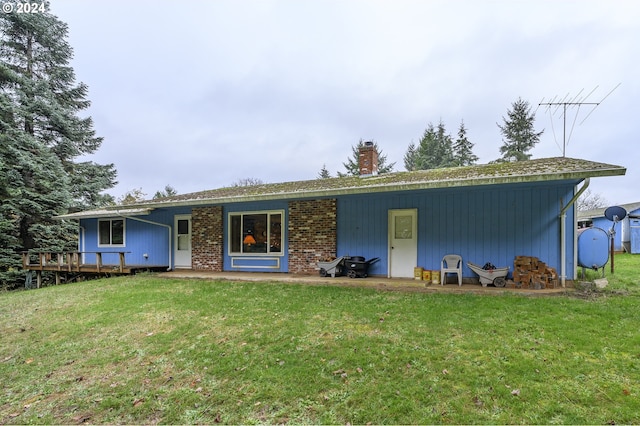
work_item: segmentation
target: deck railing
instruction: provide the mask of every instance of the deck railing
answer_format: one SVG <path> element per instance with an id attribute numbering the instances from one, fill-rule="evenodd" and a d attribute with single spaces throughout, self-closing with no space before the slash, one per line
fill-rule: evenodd
<path id="1" fill-rule="evenodd" d="M 125 254 L 131 252 L 84 252 L 75 251 L 71 252 L 22 252 L 23 268 L 27 270 L 44 271 L 77 272 L 90 270 L 94 272 L 113 272 L 126 273 Z M 118 265 L 104 265 L 103 260 L 103 254 L 117 254 L 119 259 Z M 91 254 L 95 255 L 95 263 L 82 263 L 83 254 Z M 32 264 L 33 258 L 37 259 Z"/>

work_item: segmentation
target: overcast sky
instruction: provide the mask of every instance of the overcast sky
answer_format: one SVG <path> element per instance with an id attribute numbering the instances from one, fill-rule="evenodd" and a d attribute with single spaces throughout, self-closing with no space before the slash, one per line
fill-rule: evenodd
<path id="1" fill-rule="evenodd" d="M 537 105 L 541 102 L 558 101 L 602 102 L 592 111 L 594 105 L 570 106 L 567 110 L 567 156 L 625 166 L 627 176 L 592 179 L 591 189 L 614 205 L 640 201 L 640 145 L 638 141 L 640 98 L 640 1 L 520 0 L 490 1 L 468 0 L 421 1 L 399 0 L 209 0 L 205 1 L 51 0 L 51 12 L 69 25 L 69 40 L 76 54 L 72 63 L 78 80 L 88 84 L 91 107 L 87 112 L 104 142 L 93 161 L 116 164 L 119 184 L 109 192 L 117 198 L 130 189 L 141 188 L 149 197 L 169 183 L 180 193 L 218 188 L 250 176 L 268 182 L 315 179 L 324 164 L 334 176 L 360 139 L 376 141 L 396 170 L 404 170 L 403 157 L 410 142 L 418 142 L 428 124 L 442 122 L 454 137 L 463 119 L 481 164 L 498 158 L 502 137 L 497 126 L 519 96 L 537 109 L 535 127 L 545 133 L 532 153 L 534 158 L 562 156 L 563 118 L 560 111 Z"/>

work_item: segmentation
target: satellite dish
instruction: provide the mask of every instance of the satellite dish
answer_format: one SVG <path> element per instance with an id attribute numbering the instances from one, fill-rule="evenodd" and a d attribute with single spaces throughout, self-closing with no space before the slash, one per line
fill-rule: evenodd
<path id="1" fill-rule="evenodd" d="M 617 222 L 622 220 L 626 217 L 627 213 L 625 209 L 621 207 L 617 206 L 611 206 L 606 209 L 604 213 L 605 217 L 610 220 L 614 222 Z"/>
<path id="2" fill-rule="evenodd" d="M 605 217 L 613 222 L 612 227 L 609 233 L 611 243 L 610 245 L 611 269 L 611 273 L 614 273 L 614 253 L 615 255 L 614 246 L 615 230 L 615 226 L 617 222 L 622 220 L 626 217 L 627 213 L 625 209 L 619 206 L 611 206 L 606 209 L 604 213 Z"/>

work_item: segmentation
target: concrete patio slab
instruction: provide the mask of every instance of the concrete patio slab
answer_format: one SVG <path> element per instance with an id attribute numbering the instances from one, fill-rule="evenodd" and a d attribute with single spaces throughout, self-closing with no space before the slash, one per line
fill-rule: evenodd
<path id="1" fill-rule="evenodd" d="M 281 273 L 237 272 L 215 272 L 184 269 L 179 269 L 171 271 L 158 273 L 158 277 L 170 279 L 198 279 L 216 281 L 220 280 L 246 282 L 283 283 L 322 286 L 332 286 L 366 288 L 388 291 L 397 291 L 431 293 L 466 293 L 496 295 L 503 294 L 517 294 L 531 296 L 543 296 L 560 295 L 575 291 L 575 289 L 570 287 L 565 288 L 545 289 L 497 288 L 491 285 L 484 287 L 478 282 L 463 282 L 462 287 L 455 283 L 446 284 L 443 286 L 426 281 L 404 278 L 390 278 L 375 276 L 370 276 L 366 278 L 330 277 L 323 277 L 316 275 Z"/>

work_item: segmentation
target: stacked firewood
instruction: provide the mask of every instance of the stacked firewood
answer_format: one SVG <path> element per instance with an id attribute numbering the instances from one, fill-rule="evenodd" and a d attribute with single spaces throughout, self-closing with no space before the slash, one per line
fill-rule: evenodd
<path id="1" fill-rule="evenodd" d="M 558 276 L 555 269 L 546 265 L 536 257 L 528 256 L 516 256 L 514 260 L 514 268 L 513 277 L 514 287 L 535 289 L 554 288 L 558 287 Z"/>

